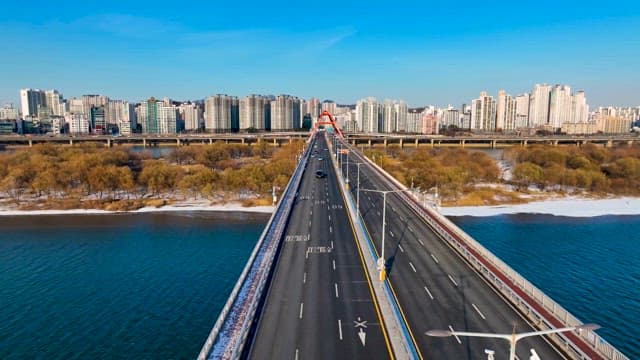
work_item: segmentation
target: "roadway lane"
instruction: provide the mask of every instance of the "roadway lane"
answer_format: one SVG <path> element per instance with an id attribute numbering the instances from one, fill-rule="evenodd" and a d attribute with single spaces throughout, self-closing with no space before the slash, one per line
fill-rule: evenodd
<path id="1" fill-rule="evenodd" d="M 247 356 L 254 359 L 350 359 L 356 358 L 387 359 L 392 357 L 376 304 L 372 296 L 369 279 L 364 271 L 362 259 L 356 244 L 352 226 L 347 216 L 343 198 L 338 187 L 337 177 L 331 165 L 324 136 L 317 136 L 311 146 L 317 145 L 318 156 L 309 160 L 292 213 L 261 317 L 256 326 L 256 333 Z M 315 171 L 321 168 L 329 176 L 321 179 L 315 178 Z"/>
<path id="2" fill-rule="evenodd" d="M 486 358 L 484 349 L 496 350 L 496 359 L 505 358 L 509 347 L 506 341 L 498 339 L 464 338 L 434 338 L 425 336 L 424 332 L 433 329 L 451 329 L 465 331 L 502 333 L 521 332 L 534 330 L 526 322 L 421 219 L 395 194 L 388 194 L 387 199 L 387 222 L 385 240 L 385 253 L 388 262 L 390 283 L 402 308 L 418 348 L 425 358 L 442 358 L 471 359 Z M 377 250 L 381 248 L 382 194 L 360 191 L 360 208 L 369 232 L 376 244 Z M 530 338 L 519 341 L 516 355 L 521 359 L 529 359 L 532 347 L 542 359 L 563 359 L 543 338 Z M 377 175 L 368 165 L 360 166 L 360 189 L 392 190 L 391 186 Z M 350 178 L 354 196 L 356 196 L 356 166 L 351 166 Z M 363 162 L 352 153 L 350 162 Z"/>

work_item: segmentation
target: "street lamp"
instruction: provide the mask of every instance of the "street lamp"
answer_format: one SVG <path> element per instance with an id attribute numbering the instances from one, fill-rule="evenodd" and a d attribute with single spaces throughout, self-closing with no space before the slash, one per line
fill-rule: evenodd
<path id="1" fill-rule="evenodd" d="M 380 190 L 366 189 L 362 189 L 362 191 L 374 192 L 383 194 L 383 205 L 382 236 L 382 240 L 381 253 L 379 258 L 377 262 L 378 268 L 380 272 L 379 280 L 383 282 L 386 278 L 386 260 L 384 255 L 385 243 L 386 216 L 386 198 L 387 194 L 400 192 L 407 191 L 407 189 L 393 190 L 385 190 L 387 191 Z"/>
<path id="2" fill-rule="evenodd" d="M 443 330 L 431 330 L 426 332 L 425 335 L 436 337 L 463 336 L 472 337 L 497 338 L 505 339 L 510 342 L 510 349 L 509 360 L 515 360 L 516 343 L 521 339 L 527 337 L 543 335 L 557 333 L 568 332 L 576 330 L 581 331 L 585 330 L 590 331 L 596 330 L 600 328 L 600 326 L 596 324 L 581 324 L 583 325 L 553 329 L 523 333 L 501 334 L 457 331 Z"/>

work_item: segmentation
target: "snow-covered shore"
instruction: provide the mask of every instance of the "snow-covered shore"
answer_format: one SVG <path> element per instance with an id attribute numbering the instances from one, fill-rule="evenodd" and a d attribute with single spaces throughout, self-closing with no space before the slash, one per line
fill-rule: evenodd
<path id="1" fill-rule="evenodd" d="M 576 197 L 568 197 L 538 201 L 534 201 L 526 204 L 483 206 L 445 207 L 440 208 L 440 212 L 444 215 L 449 216 L 475 216 L 479 217 L 506 214 L 528 213 L 533 214 L 546 214 L 558 216 L 577 217 L 590 217 L 610 215 L 640 215 L 640 198 L 629 197 L 598 199 L 592 199 Z"/>
<path id="2" fill-rule="evenodd" d="M 232 212 L 272 213 L 274 210 L 274 206 L 265 206 L 245 207 L 238 203 L 230 203 L 215 205 L 211 205 L 205 201 L 186 201 L 160 207 L 145 207 L 133 211 L 119 212 L 94 209 L 47 210 L 22 210 L 4 209 L 0 208 L 0 216 L 38 215 L 49 215 L 82 214 L 86 215 L 93 214 L 137 213 L 166 212 L 191 212 L 195 211 Z"/>

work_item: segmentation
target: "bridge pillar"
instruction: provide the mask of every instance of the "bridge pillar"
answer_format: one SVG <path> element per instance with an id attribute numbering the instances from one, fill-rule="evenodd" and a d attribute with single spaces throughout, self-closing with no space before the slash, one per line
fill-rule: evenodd
<path id="1" fill-rule="evenodd" d="M 274 147 L 278 147 L 279 143 L 278 145 L 277 139 L 274 138 L 273 141 L 273 145 Z"/>
<path id="2" fill-rule="evenodd" d="M 495 149 L 496 147 L 497 142 L 496 140 L 492 140 L 491 143 L 491 149 Z"/>
<path id="3" fill-rule="evenodd" d="M 404 147 L 404 143 L 403 138 L 400 138 L 400 144 L 399 142 L 400 149 L 403 149 Z"/>
<path id="4" fill-rule="evenodd" d="M 142 139 L 143 143 L 143 148 L 146 148 L 147 146 L 146 139 L 144 138 Z"/>
<path id="5" fill-rule="evenodd" d="M 552 143 L 553 146 L 558 146 L 559 141 L 557 140 L 553 140 Z"/>
<path id="6" fill-rule="evenodd" d="M 419 144 L 419 140 L 417 137 L 415 140 L 415 147 L 418 148 Z"/>
<path id="7" fill-rule="evenodd" d="M 111 148 L 112 147 L 112 143 L 110 138 L 107 138 L 106 145 L 107 148 Z"/>
<path id="8" fill-rule="evenodd" d="M 244 145 L 245 143 L 245 138 L 243 137 L 241 137 L 241 144 Z"/>
<path id="9" fill-rule="evenodd" d="M 383 142 L 385 150 L 388 146 L 388 141 L 386 137 Z"/>
<path id="10" fill-rule="evenodd" d="M 627 142 L 627 146 L 629 147 L 633 146 L 634 140 L 628 140 Z"/>
<path id="11" fill-rule="evenodd" d="M 466 143 L 466 140 L 465 139 L 461 139 L 460 143 L 462 148 L 464 148 Z"/>
<path id="12" fill-rule="evenodd" d="M 178 148 L 179 147 L 181 146 L 181 142 L 180 138 L 176 138 L 176 143 Z"/>
<path id="13" fill-rule="evenodd" d="M 613 140 L 608 140 L 606 144 L 606 147 L 610 148 L 613 147 Z"/>
<path id="14" fill-rule="evenodd" d="M 73 139 L 70 139 L 69 141 L 69 145 L 72 146 L 74 145 Z"/>
<path id="15" fill-rule="evenodd" d="M 33 140 L 31 139 L 29 139 L 28 143 L 30 148 L 31 147 L 33 146 Z"/>
<path id="16" fill-rule="evenodd" d="M 371 148 L 372 147 L 372 143 L 371 139 L 368 139 L 368 147 Z"/>
<path id="17" fill-rule="evenodd" d="M 524 139 L 526 140 L 523 140 L 521 144 L 522 144 L 522 147 L 527 147 L 528 143 L 528 140 Z"/>
<path id="18" fill-rule="evenodd" d="M 212 145 L 213 143 L 213 139 L 211 138 L 207 139 L 209 140 L 209 145 Z"/>
<path id="19" fill-rule="evenodd" d="M 434 145 L 434 139 L 432 139 L 434 138 L 430 139 L 430 144 L 433 149 Z"/>

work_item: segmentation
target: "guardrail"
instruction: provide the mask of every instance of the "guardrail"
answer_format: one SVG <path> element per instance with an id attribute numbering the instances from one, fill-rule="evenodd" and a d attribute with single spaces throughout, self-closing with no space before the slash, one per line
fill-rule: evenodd
<path id="1" fill-rule="evenodd" d="M 540 290 L 448 219 L 435 210 L 423 207 L 417 199 L 404 193 L 395 193 L 400 197 L 418 214 L 422 216 L 433 229 L 445 239 L 450 246 L 454 249 L 479 273 L 515 305 L 528 316 L 533 318 L 539 327 L 542 324 L 549 328 L 579 325 L 583 323 Z M 572 333 L 566 333 L 551 335 L 555 340 L 560 343 L 565 351 L 569 351 L 579 358 L 584 359 L 594 359 L 603 358 L 615 360 L 626 360 L 630 359 L 593 331 L 583 331 L 578 334 Z M 400 183 L 383 169 L 366 157 L 361 157 L 383 176 L 392 187 L 407 190 L 407 187 Z"/>
<path id="2" fill-rule="evenodd" d="M 288 220 L 293 202 L 308 160 L 310 150 L 308 146 L 282 195 L 276 210 L 272 215 L 263 232 L 218 318 L 204 344 L 198 356 L 198 360 L 213 359 L 235 359 L 239 357 L 255 315 L 256 309 L 262 296 L 274 258 Z"/>

